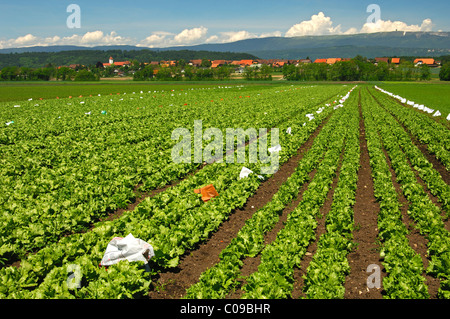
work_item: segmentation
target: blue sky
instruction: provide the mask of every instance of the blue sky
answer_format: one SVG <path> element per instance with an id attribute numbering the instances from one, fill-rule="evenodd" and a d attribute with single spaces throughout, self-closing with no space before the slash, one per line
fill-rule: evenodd
<path id="1" fill-rule="evenodd" d="M 277 36 L 292 36 L 370 32 L 402 30 L 409 31 L 450 31 L 450 20 L 446 15 L 450 10 L 450 1 L 442 0 L 429 2 L 397 0 L 384 1 L 378 0 L 365 1 L 297 0 L 284 0 L 270 1 L 266 0 L 188 1 L 173 0 L 164 2 L 148 0 L 123 1 L 49 0 L 44 1 L 18 0 L 0 3 L 0 48 L 39 45 L 49 45 L 68 44 L 92 46 L 106 44 L 126 44 L 152 47 L 227 42 L 254 37 Z M 77 4 L 81 10 L 81 28 L 69 28 L 66 22 L 70 14 L 66 10 L 69 4 Z M 380 9 L 380 20 L 377 24 L 365 25 L 370 14 L 366 11 L 369 4 L 377 4 Z"/>

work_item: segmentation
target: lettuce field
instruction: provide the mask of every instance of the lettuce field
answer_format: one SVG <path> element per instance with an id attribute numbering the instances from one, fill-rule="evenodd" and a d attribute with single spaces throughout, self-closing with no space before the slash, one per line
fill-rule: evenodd
<path id="1" fill-rule="evenodd" d="M 0 299 L 413 299 L 450 299 L 450 131 L 447 102 L 435 95 L 427 101 L 426 95 L 418 99 L 432 110 L 415 107 L 408 101 L 418 98 L 391 86 L 363 84 L 304 84 L 254 85 L 219 83 L 206 86 L 142 87 L 134 92 L 99 93 L 82 96 L 0 102 Z M 115 237 L 125 237 L 130 233 L 153 246 L 154 254 L 148 263 L 123 261 L 107 267 L 100 265 L 108 243 Z M 181 141 L 172 132 L 182 129 L 188 133 L 191 141 L 198 141 L 194 122 L 202 122 L 200 143 L 189 143 L 188 161 L 174 162 L 174 150 Z M 246 132 L 265 128 L 268 134 L 254 138 L 246 137 L 244 144 L 233 138 L 231 151 L 228 139 L 212 138 L 208 132 L 241 129 Z M 205 202 L 196 190 L 212 184 L 219 195 Z M 272 165 L 266 159 L 275 155 L 279 166 L 275 173 L 263 174 L 263 168 Z M 215 155 L 227 154 L 227 161 L 207 161 L 205 155 L 213 149 Z M 245 150 L 245 163 L 234 159 L 240 149 Z M 247 177 L 240 177 L 243 167 L 253 171 Z M 250 157 L 252 148 L 259 152 L 255 158 Z M 204 155 L 201 161 L 195 160 L 199 151 Z M 448 97 L 450 87 L 442 87 Z"/>

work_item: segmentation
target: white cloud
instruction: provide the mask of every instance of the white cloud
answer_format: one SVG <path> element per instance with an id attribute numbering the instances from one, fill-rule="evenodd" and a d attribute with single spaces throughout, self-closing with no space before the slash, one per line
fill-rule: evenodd
<path id="1" fill-rule="evenodd" d="M 198 28 L 189 29 L 185 29 L 174 37 L 174 41 L 177 43 L 186 44 L 195 42 L 205 38 L 207 33 L 208 29 L 202 26 Z"/>
<path id="2" fill-rule="evenodd" d="M 18 38 L 13 40 L 12 42 L 16 45 L 21 46 L 26 46 L 31 44 L 35 42 L 37 38 L 31 34 L 27 34 L 27 35 L 19 37 Z"/>
<path id="3" fill-rule="evenodd" d="M 274 37 L 280 37 L 282 36 L 282 32 L 280 31 L 273 31 L 275 32 L 264 33 L 259 36 L 259 38 Z"/>
<path id="4" fill-rule="evenodd" d="M 411 32 L 428 31 L 432 31 L 433 24 L 431 19 L 425 19 L 420 26 L 418 25 L 409 25 L 404 22 L 400 21 L 393 21 L 393 22 L 389 20 L 385 21 L 381 19 L 374 23 L 368 23 L 364 24 L 364 25 L 360 31 L 360 33 L 388 32 L 393 31 L 407 31 Z"/>
<path id="5" fill-rule="evenodd" d="M 165 44 L 165 43 L 169 42 L 168 37 L 172 37 L 174 34 L 169 32 L 161 31 L 156 31 L 158 32 L 154 32 L 149 36 L 143 40 L 138 44 L 138 46 L 147 47 L 157 47 Z"/>
<path id="6" fill-rule="evenodd" d="M 304 36 L 311 35 L 317 35 L 338 34 L 342 33 L 340 25 L 333 27 L 333 23 L 330 17 L 326 17 L 323 12 L 319 12 L 317 15 L 313 15 L 310 20 L 303 21 L 291 27 L 286 33 L 286 37 Z"/>
<path id="7" fill-rule="evenodd" d="M 208 37 L 205 42 L 206 43 L 212 43 L 217 42 L 219 41 L 219 37 L 217 35 L 213 35 L 213 36 Z"/>
<path id="8" fill-rule="evenodd" d="M 206 27 L 201 26 L 201 27 L 189 29 L 185 29 L 177 34 L 172 33 L 163 31 L 152 32 L 152 34 L 140 42 L 137 46 L 144 47 L 163 47 L 185 45 L 194 44 L 198 44 L 202 42 L 207 41 L 206 37 L 208 30 Z"/>
<path id="9" fill-rule="evenodd" d="M 257 37 L 257 35 L 244 30 L 239 31 L 220 32 L 220 36 L 218 37 L 217 42 L 222 43 L 233 42 Z"/>
<path id="10" fill-rule="evenodd" d="M 11 48 L 24 47 L 39 46 L 62 45 L 75 45 L 86 46 L 109 45 L 117 45 L 130 44 L 134 43 L 133 39 L 120 36 L 114 31 L 108 34 L 105 34 L 101 31 L 95 31 L 91 32 L 88 32 L 83 35 L 74 34 L 74 35 L 61 38 L 60 36 L 46 37 L 44 38 L 35 36 L 31 34 L 8 40 L 0 41 L 0 48 Z"/>

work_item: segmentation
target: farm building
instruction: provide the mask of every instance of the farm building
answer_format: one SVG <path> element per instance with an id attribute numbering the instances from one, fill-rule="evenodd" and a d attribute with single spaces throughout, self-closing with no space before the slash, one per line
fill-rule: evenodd
<path id="1" fill-rule="evenodd" d="M 211 68 L 216 68 L 220 66 L 226 65 L 227 64 L 225 60 L 215 60 L 211 61 L 212 65 L 211 63 Z"/>
<path id="2" fill-rule="evenodd" d="M 343 60 L 340 58 L 328 58 L 326 59 L 317 59 L 313 62 L 316 63 L 326 63 L 331 65 L 332 64 L 336 64 L 334 63 L 339 62 Z"/>
<path id="3" fill-rule="evenodd" d="M 431 67 L 436 67 L 437 65 L 436 61 L 432 58 L 418 58 L 414 60 L 414 65 L 417 66 L 424 64 L 425 64 Z"/>
<path id="4" fill-rule="evenodd" d="M 109 63 L 103 63 L 103 67 L 108 67 L 113 65 L 117 67 L 119 67 L 127 65 L 131 65 L 131 62 L 129 61 L 118 62 L 114 62 L 113 57 L 110 57 L 109 59 Z"/>
<path id="5" fill-rule="evenodd" d="M 388 57 L 376 57 L 375 60 L 375 64 L 378 64 L 380 62 L 384 62 L 389 64 L 390 62 Z"/>

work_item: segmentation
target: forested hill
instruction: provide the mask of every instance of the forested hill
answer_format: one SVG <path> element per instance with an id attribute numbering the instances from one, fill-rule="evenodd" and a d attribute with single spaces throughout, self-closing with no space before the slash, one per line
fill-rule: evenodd
<path id="1" fill-rule="evenodd" d="M 159 51 L 143 49 L 141 50 L 75 50 L 55 52 L 29 52 L 0 54 L 0 69 L 10 66 L 37 68 L 43 67 L 50 64 L 57 66 L 75 64 L 90 65 L 94 65 L 98 62 L 107 63 L 111 55 L 115 61 L 127 61 L 136 60 L 140 62 L 145 62 L 167 60 L 183 60 L 187 61 L 195 59 L 224 60 L 258 59 L 256 56 L 246 53 L 221 52 L 182 50 Z"/>

